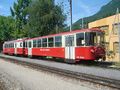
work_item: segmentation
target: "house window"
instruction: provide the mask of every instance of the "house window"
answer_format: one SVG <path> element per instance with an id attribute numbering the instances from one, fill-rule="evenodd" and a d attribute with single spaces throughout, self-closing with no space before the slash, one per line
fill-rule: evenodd
<path id="1" fill-rule="evenodd" d="M 119 53 L 119 43 L 118 42 L 114 42 L 113 45 L 113 49 L 115 53 Z"/>
<path id="2" fill-rule="evenodd" d="M 109 50 L 109 42 L 105 42 L 105 49 L 108 50 Z"/>
<path id="3" fill-rule="evenodd" d="M 113 33 L 114 35 L 118 35 L 118 31 L 120 26 L 120 22 L 118 25 L 117 23 L 113 25 Z"/>
<path id="4" fill-rule="evenodd" d="M 105 31 L 105 35 L 108 35 L 109 33 L 109 26 L 108 25 L 99 27 L 101 30 Z"/>

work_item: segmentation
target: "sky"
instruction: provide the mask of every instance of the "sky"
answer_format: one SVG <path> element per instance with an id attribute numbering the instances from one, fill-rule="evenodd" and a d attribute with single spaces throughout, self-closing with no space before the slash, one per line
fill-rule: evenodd
<path id="1" fill-rule="evenodd" d="M 101 7 L 111 1 L 112 0 L 72 0 L 73 14 L 72 12 L 73 16 L 73 22 L 75 22 L 81 18 L 93 15 L 94 14 L 99 11 Z M 11 15 L 10 11 L 10 7 L 13 6 L 13 3 L 18 0 L 0 0 L 0 15 L 8 16 Z M 69 3 L 68 1 L 70 0 L 55 0 L 55 3 L 58 4 L 63 2 L 64 9 L 64 13 L 70 12 L 69 11 Z M 70 16 L 71 15 L 67 14 L 68 16 L 66 22 L 68 24 L 70 24 Z"/>

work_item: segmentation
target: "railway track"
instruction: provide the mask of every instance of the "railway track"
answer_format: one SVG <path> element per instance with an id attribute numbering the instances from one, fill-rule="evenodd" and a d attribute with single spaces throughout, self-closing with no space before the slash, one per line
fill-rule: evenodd
<path id="1" fill-rule="evenodd" d="M 89 82 L 91 83 L 100 85 L 110 87 L 111 88 L 120 89 L 120 80 L 116 80 L 108 78 L 101 77 L 93 75 L 82 73 L 75 72 L 63 69 L 52 67 L 40 64 L 33 63 L 31 62 L 27 62 L 14 59 L 7 58 L 3 57 L 0 57 L 1 58 L 5 59 L 7 61 L 18 64 L 22 65 L 35 69 L 46 71 L 54 73 L 65 76 L 72 78 L 73 78 Z"/>

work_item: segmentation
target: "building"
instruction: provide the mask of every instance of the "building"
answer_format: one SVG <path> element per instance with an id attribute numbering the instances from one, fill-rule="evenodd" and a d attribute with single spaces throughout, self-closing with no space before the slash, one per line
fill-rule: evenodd
<path id="1" fill-rule="evenodd" d="M 104 35 L 105 41 L 106 55 L 106 57 L 107 61 L 120 62 L 119 57 L 119 45 L 118 41 L 119 43 L 118 30 L 120 30 L 120 28 L 118 28 L 118 26 L 120 27 L 120 22 L 119 25 L 118 24 L 118 16 L 120 20 L 120 13 L 119 16 L 117 15 L 110 16 L 99 20 L 94 21 L 89 23 L 88 26 L 90 28 L 96 28 L 94 27 L 100 28 L 100 29 L 105 31 L 105 37 Z"/>

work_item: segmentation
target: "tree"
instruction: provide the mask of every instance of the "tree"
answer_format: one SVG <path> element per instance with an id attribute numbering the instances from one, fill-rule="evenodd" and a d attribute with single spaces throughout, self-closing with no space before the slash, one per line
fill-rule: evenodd
<path id="1" fill-rule="evenodd" d="M 13 18 L 9 16 L 9 17 L 0 16 L 0 41 L 4 41 L 8 40 L 13 39 L 12 33 L 14 30 L 14 28 L 15 22 Z"/>
<path id="2" fill-rule="evenodd" d="M 34 1 L 33 1 L 29 7 L 29 20 L 27 25 L 26 28 L 29 29 L 29 36 L 31 37 L 40 36 L 47 35 L 52 33 L 56 33 L 56 29 L 58 29 L 58 31 L 63 31 L 63 27 L 65 26 L 64 22 L 66 18 L 66 15 L 63 14 L 63 11 L 61 6 L 59 5 L 55 5 L 55 1 L 53 0 L 36 0 Z"/>
<path id="3" fill-rule="evenodd" d="M 24 26 L 27 24 L 28 20 L 28 7 L 31 1 L 32 0 L 17 0 L 17 2 L 14 2 L 13 8 L 10 8 L 12 16 L 14 17 L 16 23 L 15 27 L 16 29 L 14 33 L 16 35 L 13 35 L 17 37 L 15 38 L 23 37 L 24 36 L 23 31 L 24 33 L 23 29 L 24 31 Z"/>

